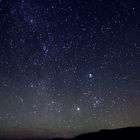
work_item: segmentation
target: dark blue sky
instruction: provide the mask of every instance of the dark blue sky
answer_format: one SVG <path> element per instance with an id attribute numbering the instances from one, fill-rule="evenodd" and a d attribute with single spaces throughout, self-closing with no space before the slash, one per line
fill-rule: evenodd
<path id="1" fill-rule="evenodd" d="M 139 61 L 140 49 L 140 4 L 139 0 L 113 0 L 109 1 L 103 0 L 13 0 L 1 0 L 0 3 L 0 124 L 1 128 L 0 132 L 5 131 L 7 134 L 11 132 L 16 133 L 20 130 L 25 131 L 25 135 L 29 133 L 38 132 L 37 135 L 42 135 L 46 137 L 64 136 L 69 137 L 82 133 L 96 131 L 105 128 L 114 128 L 132 126 L 140 126 L 140 65 Z"/>

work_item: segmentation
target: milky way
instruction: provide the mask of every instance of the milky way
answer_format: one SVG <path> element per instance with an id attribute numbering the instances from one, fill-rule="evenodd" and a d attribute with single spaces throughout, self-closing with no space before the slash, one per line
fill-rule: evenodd
<path id="1" fill-rule="evenodd" d="M 40 131 L 47 136 L 63 136 L 70 137 L 82 133 L 97 131 L 101 129 L 115 128 L 131 126 L 140 126 L 140 65 L 139 61 L 140 51 L 140 4 L 139 0 L 113 0 L 109 1 L 101 0 L 1 0 L 0 3 L 0 129 L 8 131 L 12 129 L 14 131 L 19 129 L 29 131 L 33 130 L 36 132 Z"/>

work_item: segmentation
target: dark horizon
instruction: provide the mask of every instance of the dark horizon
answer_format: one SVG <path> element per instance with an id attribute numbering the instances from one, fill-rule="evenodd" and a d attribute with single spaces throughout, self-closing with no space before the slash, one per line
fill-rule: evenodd
<path id="1" fill-rule="evenodd" d="M 15 140 L 19 140 L 17 139 L 25 140 L 23 139 L 30 140 L 63 140 L 80 139 L 85 140 L 89 138 L 92 139 L 92 138 L 97 139 L 102 137 L 103 138 L 114 137 L 114 139 L 124 138 L 128 138 L 129 135 L 129 138 L 140 138 L 140 128 L 139 126 L 135 126 L 135 127 L 116 128 L 117 129 L 102 129 L 98 131 L 94 132 L 90 132 L 78 134 L 74 136 L 61 136 L 63 137 L 57 136 L 52 136 L 48 137 L 46 133 L 46 135 L 42 134 L 44 135 L 33 135 L 33 133 L 29 134 L 29 132 L 27 135 L 27 131 L 25 134 L 24 131 L 22 131 L 20 136 L 20 132 L 18 135 L 16 130 L 16 134 L 14 133 L 10 133 L 6 135 L 7 134 L 0 134 L 0 140 L 8 140 L 6 139 Z M 112 140 L 112 138 L 110 139 Z"/>

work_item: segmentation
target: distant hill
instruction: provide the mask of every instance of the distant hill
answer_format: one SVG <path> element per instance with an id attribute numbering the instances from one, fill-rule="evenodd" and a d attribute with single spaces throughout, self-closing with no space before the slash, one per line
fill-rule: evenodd
<path id="1" fill-rule="evenodd" d="M 73 140 L 96 140 L 100 139 L 107 140 L 123 140 L 121 139 L 126 140 L 128 139 L 133 140 L 140 140 L 140 127 L 128 127 L 130 128 L 125 128 L 110 130 L 102 130 L 98 132 L 85 134 L 80 135 L 74 138 Z"/>
<path id="2" fill-rule="evenodd" d="M 80 134 L 82 135 L 76 136 L 75 138 L 69 139 L 72 140 L 101 140 L 99 139 L 104 140 L 128 140 L 126 139 L 135 140 L 140 140 L 140 127 L 127 127 L 129 128 L 124 128 L 109 130 L 102 130 L 98 132 L 89 133 L 85 134 Z M 65 139 L 58 138 L 56 139 L 52 139 L 55 140 L 63 140 Z M 67 140 L 66 138 L 65 140 Z"/>
<path id="3" fill-rule="evenodd" d="M 104 140 L 123 140 L 121 139 L 126 140 L 128 139 L 133 140 L 140 140 L 140 127 L 130 127 L 126 128 L 115 129 L 109 130 L 102 130 L 98 132 L 89 133 L 85 134 L 82 134 L 73 138 L 68 139 L 66 138 L 67 139 L 63 138 L 59 138 L 49 139 L 51 140 L 101 140 L 99 139 Z M 37 139 L 39 138 L 32 138 L 34 139 L 29 138 L 29 139 L 26 138 L 26 140 L 49 140 L 47 139 L 41 138 Z M 11 138 L 13 139 L 8 138 L 8 140 L 20 140 L 18 139 L 25 140 L 22 138 Z M 6 138 L 2 137 L 0 137 L 0 140 L 7 140 Z"/>

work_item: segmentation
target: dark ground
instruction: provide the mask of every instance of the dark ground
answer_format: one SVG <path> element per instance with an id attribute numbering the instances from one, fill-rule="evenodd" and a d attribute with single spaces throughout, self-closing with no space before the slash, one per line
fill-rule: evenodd
<path id="1" fill-rule="evenodd" d="M 89 133 L 85 134 L 82 134 L 73 138 L 69 139 L 62 138 L 58 138 L 50 139 L 51 140 L 96 140 L 101 139 L 105 140 L 103 139 L 108 140 L 118 140 L 122 139 L 126 140 L 127 139 L 136 140 L 140 140 L 140 127 L 128 127 L 130 128 L 125 128 L 110 130 L 102 130 L 98 132 Z M 0 140 L 16 140 L 18 139 L 17 138 L 10 138 L 0 137 Z M 47 139 L 28 139 L 18 138 L 19 139 L 26 140 L 49 140 Z"/>

